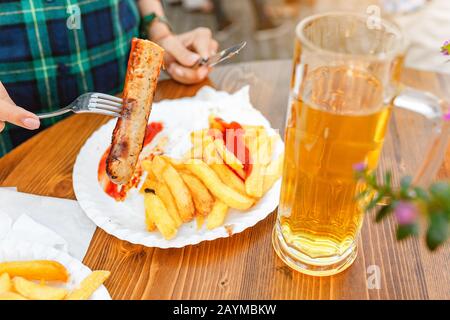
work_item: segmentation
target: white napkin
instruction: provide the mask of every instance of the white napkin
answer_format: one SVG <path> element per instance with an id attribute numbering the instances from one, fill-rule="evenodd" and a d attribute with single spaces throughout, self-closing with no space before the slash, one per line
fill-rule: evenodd
<path id="1" fill-rule="evenodd" d="M 39 196 L 17 192 L 13 190 L 5 188 L 0 188 L 0 240 L 9 239 L 36 242 L 61 250 L 66 251 L 75 258 L 82 260 L 86 253 L 95 230 L 95 226 L 86 216 L 76 201 L 72 200 L 63 199 Z"/>

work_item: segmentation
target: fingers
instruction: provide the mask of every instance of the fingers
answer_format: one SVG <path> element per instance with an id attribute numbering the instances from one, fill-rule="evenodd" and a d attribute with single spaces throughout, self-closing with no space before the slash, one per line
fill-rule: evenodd
<path id="1" fill-rule="evenodd" d="M 181 66 L 179 63 L 174 62 L 168 67 L 167 71 L 173 79 L 179 82 L 186 84 L 192 84 L 200 82 L 204 80 L 207 76 L 210 70 L 205 66 L 195 69 Z"/>
<path id="2" fill-rule="evenodd" d="M 0 132 L 2 132 L 5 127 L 5 123 L 2 121 L 0 121 Z"/>
<path id="3" fill-rule="evenodd" d="M 206 28 L 198 28 L 194 30 L 196 34 L 193 41 L 192 46 L 194 50 L 195 51 L 203 58 L 208 58 L 210 55 L 210 45 L 212 38 L 212 33 L 210 29 Z"/>
<path id="4" fill-rule="evenodd" d="M 22 127 L 32 130 L 38 129 L 40 125 L 39 118 L 34 114 L 22 108 L 17 106 L 9 101 L 4 100 L 0 99 L 0 122 L 9 122 Z"/>
<path id="5" fill-rule="evenodd" d="M 218 42 L 216 40 L 212 39 L 211 40 L 209 45 L 209 49 L 210 55 L 213 55 L 217 53 L 219 46 Z"/>
<path id="6" fill-rule="evenodd" d="M 196 52 L 203 58 L 207 58 L 211 55 L 217 53 L 218 45 L 217 41 L 212 38 L 212 33 L 210 29 L 201 27 L 188 32 L 178 35 L 178 37 L 185 47 L 192 48 Z"/>
<path id="7" fill-rule="evenodd" d="M 174 36 L 170 36 L 165 38 L 160 41 L 160 45 L 165 49 L 167 53 L 174 57 L 176 61 L 178 61 L 181 65 L 186 66 L 193 66 L 200 58 L 199 54 L 194 53 L 186 48 L 181 41 Z"/>
<path id="8" fill-rule="evenodd" d="M 210 29 L 206 28 L 196 28 L 198 29 L 175 36 L 169 36 L 160 40 L 159 44 L 166 50 L 165 63 L 167 67 L 167 71 L 174 80 L 186 84 L 193 84 L 203 81 L 207 76 L 210 70 L 208 67 L 192 68 L 188 68 L 195 65 L 201 57 L 208 58 L 217 52 L 219 44 L 212 37 L 212 33 Z"/>

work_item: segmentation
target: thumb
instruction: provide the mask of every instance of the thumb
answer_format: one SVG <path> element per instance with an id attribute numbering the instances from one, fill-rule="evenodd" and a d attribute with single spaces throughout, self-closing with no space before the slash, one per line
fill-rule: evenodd
<path id="1" fill-rule="evenodd" d="M 174 36 L 172 36 L 163 43 L 162 44 L 165 50 L 177 60 L 177 62 L 184 66 L 189 67 L 193 66 L 200 58 L 199 55 L 189 50 L 183 45 L 181 41 Z"/>
<path id="2" fill-rule="evenodd" d="M 40 125 L 39 118 L 34 114 L 8 101 L 0 99 L 0 121 L 10 122 L 14 124 L 31 130 L 38 129 Z"/>

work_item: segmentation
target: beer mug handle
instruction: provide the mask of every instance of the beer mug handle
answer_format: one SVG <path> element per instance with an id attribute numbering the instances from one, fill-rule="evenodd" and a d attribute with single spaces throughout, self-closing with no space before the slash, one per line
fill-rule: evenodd
<path id="1" fill-rule="evenodd" d="M 426 186 L 430 184 L 437 173 L 442 163 L 446 153 L 447 147 L 450 137 L 450 108 L 449 103 L 428 92 L 421 91 L 406 86 L 395 99 L 393 103 L 394 107 L 405 109 L 420 114 L 433 122 L 433 129 L 431 134 L 429 147 L 425 155 L 425 158 L 413 180 L 414 184 L 422 186 Z"/>

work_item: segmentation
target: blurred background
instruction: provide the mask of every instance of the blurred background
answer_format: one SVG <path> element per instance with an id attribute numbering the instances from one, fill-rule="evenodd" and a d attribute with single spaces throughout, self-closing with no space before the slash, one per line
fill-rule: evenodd
<path id="1" fill-rule="evenodd" d="M 196 27 L 205 26 L 213 30 L 215 37 L 220 43 L 222 49 L 243 40 L 247 40 L 247 47 L 231 62 L 271 59 L 286 59 L 291 57 L 293 51 L 294 27 L 300 19 L 311 14 L 333 10 L 348 11 L 370 14 L 379 14 L 384 18 L 394 21 L 403 29 L 408 42 L 406 60 L 407 66 L 425 70 L 450 73 L 449 57 L 445 57 L 440 51 L 444 42 L 450 38 L 450 0 L 163 0 L 167 15 L 176 32 L 182 32 Z"/>

